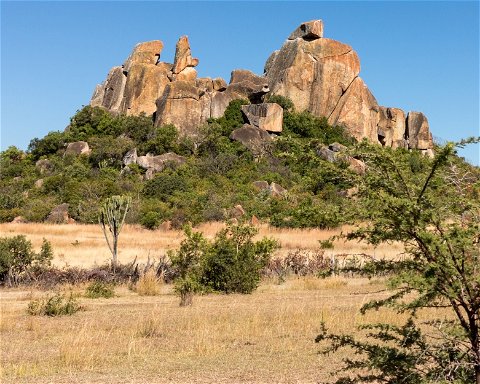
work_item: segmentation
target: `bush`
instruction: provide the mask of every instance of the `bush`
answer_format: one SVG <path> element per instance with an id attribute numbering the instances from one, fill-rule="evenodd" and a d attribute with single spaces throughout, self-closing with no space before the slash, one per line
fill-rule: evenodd
<path id="1" fill-rule="evenodd" d="M 256 242 L 253 241 L 253 236 L 257 234 L 258 230 L 252 226 L 244 225 L 234 225 L 228 227 L 217 234 L 214 241 L 209 248 L 205 255 L 202 268 L 201 284 L 209 288 L 226 293 L 250 293 L 257 288 L 260 281 L 261 271 L 268 263 L 272 253 L 278 246 L 277 242 L 273 240 L 265 238 Z"/>
<path id="2" fill-rule="evenodd" d="M 106 282 L 99 282 L 95 281 L 97 282 L 93 282 L 86 288 L 85 297 L 94 299 L 97 298 L 109 298 L 113 297 L 115 293 L 113 285 L 105 283 Z"/>
<path id="3" fill-rule="evenodd" d="M 30 302 L 27 308 L 27 313 L 31 315 L 57 316 L 64 315 L 71 315 L 77 312 L 83 308 L 73 296 L 71 293 L 67 298 L 65 295 L 58 293 L 52 296 L 48 297 L 44 299 L 34 300 Z"/>
<path id="4" fill-rule="evenodd" d="M 43 239 L 43 242 L 40 253 L 35 253 L 32 249 L 32 243 L 23 235 L 19 235 L 11 238 L 0 238 L 0 281 L 5 282 L 9 285 L 17 284 L 19 278 L 23 274 L 33 268 L 42 268 L 49 265 L 53 256 L 51 245 L 47 240 Z"/>

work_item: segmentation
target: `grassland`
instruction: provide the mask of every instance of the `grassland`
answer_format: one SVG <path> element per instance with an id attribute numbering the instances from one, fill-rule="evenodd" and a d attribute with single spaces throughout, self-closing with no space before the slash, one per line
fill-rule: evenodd
<path id="1" fill-rule="evenodd" d="M 372 320 L 396 323 L 404 319 L 387 310 L 360 316 L 357 310 L 368 300 L 386 295 L 382 279 L 333 277 L 325 279 L 307 277 L 288 279 L 283 285 L 266 279 L 252 295 L 210 295 L 195 297 L 193 307 L 180 307 L 170 285 L 161 285 L 158 296 L 141 296 L 124 286 L 116 287 L 116 297 L 109 299 L 82 299 L 85 286 L 59 287 L 63 291 L 76 293 L 85 310 L 74 315 L 54 318 L 27 315 L 26 308 L 29 302 L 48 293 L 34 289 L 16 288 L 0 290 L 1 383 L 306 383 L 327 382 L 334 379 L 341 355 L 324 356 L 318 353 L 320 348 L 314 341 L 323 320 L 332 331 L 355 333 L 356 325 Z M 43 237 L 52 242 L 55 254 L 54 264 L 86 266 L 103 263 L 110 258 L 99 226 L 55 226 L 32 224 L 1 224 L 0 237 L 24 233 L 38 250 Z M 136 256 L 141 260 L 162 255 L 166 249 L 177 247 L 182 238 L 180 231 L 149 231 L 133 226 L 126 226 L 120 237 L 120 261 L 127 262 Z M 313 230 L 309 231 L 282 230 L 260 227 L 260 236 L 268 235 L 279 240 L 283 247 L 281 254 L 297 248 L 315 249 L 320 241 L 338 232 Z M 373 250 L 362 244 L 340 243 L 333 252 L 367 253 L 390 257 L 402 250 L 397 245 Z M 222 224 L 208 224 L 199 229 L 212 238 Z"/>

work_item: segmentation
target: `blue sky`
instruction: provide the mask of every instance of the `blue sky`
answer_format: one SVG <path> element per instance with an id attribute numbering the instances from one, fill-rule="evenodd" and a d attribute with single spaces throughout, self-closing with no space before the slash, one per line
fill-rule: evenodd
<path id="1" fill-rule="evenodd" d="M 193 56 L 201 59 L 197 69 L 200 76 L 223 77 L 228 81 L 232 70 L 240 67 L 262 75 L 264 64 L 270 53 L 279 48 L 291 32 L 303 21 L 323 19 L 325 36 L 351 45 L 358 52 L 362 67 L 360 74 L 381 105 L 424 112 L 428 118 L 433 135 L 441 140 L 452 140 L 479 135 L 479 2 L 402 2 L 376 1 L 242 2 L 153 2 L 83 2 L 65 1 L 47 2 L 1 1 L 1 150 L 13 145 L 25 150 L 31 138 L 42 137 L 50 131 L 63 130 L 76 110 L 89 103 L 95 85 L 103 81 L 111 67 L 122 64 L 136 43 L 158 39 L 164 42 L 161 61 L 172 61 L 176 42 L 181 35 L 189 35 Z M 479 145 L 460 152 L 473 164 L 480 164 Z"/>

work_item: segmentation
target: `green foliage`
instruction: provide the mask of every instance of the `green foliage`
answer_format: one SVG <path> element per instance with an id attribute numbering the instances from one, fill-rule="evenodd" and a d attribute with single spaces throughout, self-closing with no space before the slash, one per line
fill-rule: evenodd
<path id="1" fill-rule="evenodd" d="M 210 119 L 209 123 L 216 123 L 220 126 L 221 134 L 224 136 L 228 137 L 233 130 L 241 127 L 244 123 L 244 118 L 241 109 L 241 105 L 246 105 L 250 103 L 248 100 L 242 99 L 235 99 L 230 102 L 225 111 L 223 116 L 217 119 Z"/>
<path id="2" fill-rule="evenodd" d="M 104 136 L 90 138 L 89 143 L 92 150 L 89 158 L 92 164 L 97 167 L 102 167 L 102 161 L 104 165 L 111 166 L 118 169 L 123 165 L 122 162 L 124 154 L 135 146 L 134 142 L 130 139 L 122 136 L 116 137 L 108 135 Z"/>
<path id="3" fill-rule="evenodd" d="M 173 124 L 169 124 L 156 128 L 153 136 L 145 145 L 142 149 L 145 153 L 150 153 L 158 155 L 168 152 L 174 152 L 178 153 L 179 148 L 178 139 L 179 141 L 179 136 L 177 128 Z"/>
<path id="4" fill-rule="evenodd" d="M 83 309 L 83 308 L 73 296 L 71 293 L 68 297 L 62 294 L 58 293 L 52 296 L 48 297 L 44 299 L 34 300 L 29 303 L 27 309 L 27 313 L 31 315 L 40 315 L 54 317 L 54 316 L 71 315 Z"/>
<path id="5" fill-rule="evenodd" d="M 265 101 L 265 102 L 270 103 L 274 103 L 278 104 L 283 108 L 284 112 L 284 113 L 288 113 L 293 112 L 295 108 L 293 103 L 292 100 L 287 97 L 279 95 L 268 95 L 268 96 Z"/>
<path id="6" fill-rule="evenodd" d="M 323 143 L 328 145 L 337 142 L 344 145 L 349 146 L 353 144 L 355 140 L 350 136 L 349 136 L 344 128 L 340 126 L 330 126 L 326 117 L 317 117 L 306 111 L 301 112 L 295 112 L 285 113 L 284 118 L 284 132 L 307 138 L 313 138 L 318 139 Z"/>
<path id="7" fill-rule="evenodd" d="M 66 137 L 68 142 L 79 141 L 87 141 L 87 139 L 93 136 L 102 136 L 106 135 L 117 136 L 121 135 L 121 126 L 118 120 L 114 116 L 104 109 L 97 107 L 85 106 L 72 117 L 69 125 L 66 131 Z"/>
<path id="8" fill-rule="evenodd" d="M 219 232 L 213 241 L 209 242 L 200 232 L 193 232 L 189 226 L 185 227 L 185 237 L 178 251 L 169 251 L 169 257 L 178 277 L 175 283 L 175 291 L 181 295 L 181 305 L 187 305 L 191 304 L 192 295 L 197 292 L 210 291 L 217 291 L 227 293 L 250 293 L 257 287 L 260 280 L 260 272 L 267 265 L 272 253 L 279 246 L 274 240 L 264 239 L 254 242 L 253 237 L 257 232 L 256 228 L 246 225 L 230 225 L 225 229 Z"/>
<path id="9" fill-rule="evenodd" d="M 203 263 L 202 271 L 201 284 L 213 290 L 228 293 L 240 293 L 247 294 L 256 289 L 260 281 L 260 272 L 267 265 L 272 253 L 278 246 L 276 241 L 265 238 L 256 242 L 253 241 L 253 236 L 259 232 L 255 227 L 244 225 L 231 225 L 217 234 L 213 242 L 206 253 Z"/>
<path id="10" fill-rule="evenodd" d="M 85 297 L 94 299 L 97 298 L 109 298 L 114 297 L 115 293 L 113 284 L 108 284 L 104 282 L 94 281 L 87 286 L 85 293 Z"/>
<path id="11" fill-rule="evenodd" d="M 19 235 L 14 237 L 10 237 L 0 238 L 0 280 L 8 285 L 12 285 L 16 284 L 21 276 L 33 268 L 43 268 L 50 265 L 53 255 L 51 244 L 47 240 L 43 239 L 42 247 L 39 253 L 35 253 L 32 249 L 32 243 L 23 235 Z"/>
<path id="12" fill-rule="evenodd" d="M 189 178 L 187 173 L 187 175 L 178 170 L 166 170 L 160 174 L 155 175 L 153 179 L 147 181 L 145 184 L 142 192 L 145 197 L 155 197 L 163 201 L 167 201 L 175 192 L 186 192 L 189 188 Z"/>
<path id="13" fill-rule="evenodd" d="M 28 147 L 27 152 L 32 154 L 33 158 L 37 160 L 43 156 L 48 156 L 53 154 L 57 154 L 60 150 L 64 149 L 66 141 L 65 132 L 53 131 L 47 134 L 46 136 L 41 139 L 35 138 L 31 140 Z"/>
<path id="14" fill-rule="evenodd" d="M 356 372 L 356 379 L 339 379 L 338 383 L 369 382 L 379 379 L 387 383 L 448 382 L 467 383 L 480 382 L 480 202 L 470 187 L 480 180 L 479 171 L 454 158 L 454 144 L 437 149 L 435 159 L 431 160 L 370 146 L 366 143 L 360 147 L 369 170 L 361 181 L 360 192 L 365 208 L 366 225 L 348 234 L 347 239 L 362 240 L 374 245 L 396 241 L 403 243 L 407 256 L 399 260 L 380 264 L 381 268 L 391 276 L 387 282 L 393 294 L 382 300 L 369 302 L 363 306 L 362 312 L 386 306 L 411 314 L 410 320 L 402 327 L 393 327 L 385 324 L 370 326 L 369 340 L 361 343 L 349 336 L 332 335 L 325 331 L 318 338 L 333 341 L 332 351 L 344 346 L 352 347 L 361 358 L 357 361 L 346 360 L 346 367 Z M 421 324 L 415 315 L 425 308 L 450 308 L 452 321 L 442 320 L 438 323 Z M 365 272 L 378 270 L 369 263 L 364 268 Z M 369 373 L 366 377 L 356 369 L 369 369 Z"/>

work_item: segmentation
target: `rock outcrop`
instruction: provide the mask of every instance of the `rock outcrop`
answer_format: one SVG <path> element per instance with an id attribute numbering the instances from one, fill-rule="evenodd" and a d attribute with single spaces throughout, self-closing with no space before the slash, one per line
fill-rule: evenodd
<path id="1" fill-rule="evenodd" d="M 240 128 L 236 129 L 231 133 L 230 138 L 235 141 L 239 142 L 249 149 L 255 156 L 259 157 L 265 154 L 268 150 L 268 146 L 272 139 L 266 131 L 251 125 L 245 124 Z"/>
<path id="2" fill-rule="evenodd" d="M 275 103 L 262 103 L 260 104 L 253 104 L 243 105 L 241 108 L 243 113 L 248 121 L 249 124 L 269 132 L 274 132 L 278 133 L 282 131 L 283 121 L 283 108 L 279 105 Z"/>
<path id="3" fill-rule="evenodd" d="M 302 24 L 292 32 L 281 48 L 271 54 L 266 63 L 263 76 L 258 76 L 247 70 L 233 70 L 229 84 L 222 79 L 198 78 L 196 68 L 200 60 L 193 58 L 187 35 L 177 41 L 174 64 L 159 61 L 164 44 L 158 40 L 138 44 L 123 65 L 112 68 L 105 81 L 95 89 L 90 105 L 103 107 L 115 113 L 136 114 L 145 113 L 152 116 L 157 126 L 172 123 L 178 128 L 181 134 L 195 136 L 199 126 L 209 118 L 221 117 L 230 101 L 239 98 L 248 98 L 253 105 L 242 108 L 251 126 L 272 132 L 281 132 L 281 119 L 274 108 L 263 105 L 263 96 L 267 93 L 285 96 L 292 100 L 297 111 L 307 110 L 318 117 L 327 117 L 330 124 L 344 126 L 350 134 L 358 140 L 366 138 L 371 141 L 388 147 L 416 148 L 431 154 L 433 143 L 426 116 L 418 112 L 411 112 L 406 115 L 401 109 L 380 106 L 360 76 L 360 61 L 358 55 L 349 45 L 324 37 L 324 28 L 322 20 L 313 20 Z"/>
<path id="4" fill-rule="evenodd" d="M 84 141 L 78 141 L 76 142 L 68 143 L 64 155 L 72 155 L 76 156 L 81 155 L 88 155 L 91 153 L 91 149 L 89 147 L 88 143 Z"/>

